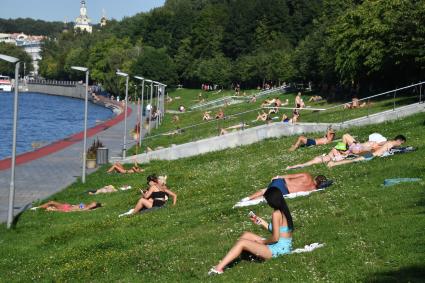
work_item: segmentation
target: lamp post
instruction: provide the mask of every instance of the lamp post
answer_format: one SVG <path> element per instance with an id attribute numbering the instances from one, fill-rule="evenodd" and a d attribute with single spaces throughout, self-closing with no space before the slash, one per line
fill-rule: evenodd
<path id="1" fill-rule="evenodd" d="M 153 105 L 152 107 L 153 91 L 153 83 L 155 83 L 151 80 L 146 80 L 146 82 L 150 82 L 151 84 L 150 89 L 151 87 L 150 92 L 150 104 L 149 102 L 150 107 L 148 121 L 148 131 L 150 135 L 151 129 L 151 123 L 152 111 Z"/>
<path id="2" fill-rule="evenodd" d="M 83 147 L 83 151 L 82 172 L 82 183 L 85 183 L 86 177 L 86 168 L 87 148 L 87 126 L 88 106 L 88 94 L 89 74 L 89 69 L 85 67 L 73 66 L 72 65 L 71 69 L 83 72 L 85 72 L 86 76 L 85 100 L 84 115 L 84 130 Z"/>
<path id="3" fill-rule="evenodd" d="M 142 132 L 143 118 L 144 100 L 144 96 L 145 80 L 143 77 L 139 76 L 134 76 L 134 78 L 142 81 L 142 86 L 141 103 L 141 112 L 140 116 L 139 135 L 139 147 L 141 147 L 142 139 Z"/>
<path id="4" fill-rule="evenodd" d="M 15 180 L 15 174 L 16 152 L 16 141 L 17 127 L 18 105 L 18 87 L 19 65 L 19 59 L 17 58 L 1 54 L 0 55 L 0 59 L 15 64 L 15 75 L 14 98 L 14 108 L 13 119 L 12 142 L 12 150 L 11 171 L 11 175 L 9 195 L 9 201 L 7 223 L 7 228 L 10 229 L 13 221 L 14 213 L 14 206 L 15 184 L 14 186 Z"/>
<path id="5" fill-rule="evenodd" d="M 126 79 L 126 86 L 125 99 L 125 103 L 124 116 L 125 114 L 124 121 L 124 135 L 123 140 L 122 157 L 125 158 L 126 156 L 126 151 L 127 143 L 126 139 L 127 135 L 127 113 L 128 97 L 128 93 L 129 75 L 126 73 L 124 73 L 118 70 L 116 73 L 119 76 L 125 77 Z"/>
<path id="6" fill-rule="evenodd" d="M 157 112 L 156 119 L 155 117 L 156 123 L 155 128 L 158 129 L 159 125 L 159 114 L 158 116 L 159 108 L 159 85 L 160 83 L 156 81 L 154 81 L 155 85 L 154 87 L 156 87 L 156 94 L 157 98 L 156 105 Z"/>

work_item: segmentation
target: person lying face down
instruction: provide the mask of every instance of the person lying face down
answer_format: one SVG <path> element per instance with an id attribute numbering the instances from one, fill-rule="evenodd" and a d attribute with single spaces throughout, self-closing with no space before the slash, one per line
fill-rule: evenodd
<path id="1" fill-rule="evenodd" d="M 39 209 L 44 209 L 47 211 L 65 212 L 86 211 L 95 209 L 102 206 L 101 204 L 96 202 L 92 202 L 87 204 L 82 203 L 78 205 L 74 205 L 66 203 L 62 203 L 54 201 L 50 201 L 37 207 L 32 208 L 32 210 Z"/>
<path id="2" fill-rule="evenodd" d="M 406 142 L 406 137 L 402 135 L 397 135 L 394 139 L 394 140 L 387 141 L 383 144 L 377 147 L 372 151 L 363 153 L 358 157 L 353 159 L 348 160 L 330 161 L 327 166 L 330 167 L 347 164 L 360 161 L 367 161 L 372 159 L 375 157 L 379 157 L 384 155 L 384 153 L 388 152 L 393 148 L 399 146 L 400 146 Z"/>
<path id="3" fill-rule="evenodd" d="M 300 136 L 297 140 L 295 144 L 289 149 L 289 151 L 293 151 L 300 147 L 301 146 L 310 146 L 323 145 L 328 144 L 334 140 L 335 136 L 335 131 L 331 128 L 329 128 L 326 133 L 325 136 L 318 138 L 314 139 L 305 137 L 306 136 Z"/>
<path id="4" fill-rule="evenodd" d="M 296 174 L 291 174 L 279 176 L 272 178 L 271 182 L 268 186 L 268 188 L 275 187 L 279 189 L 283 196 L 292 193 L 313 191 L 323 187 L 328 182 L 325 176 L 319 175 L 314 178 L 308 173 L 300 173 Z M 265 188 L 249 196 L 247 200 L 252 200 L 263 196 L 267 188 Z"/>

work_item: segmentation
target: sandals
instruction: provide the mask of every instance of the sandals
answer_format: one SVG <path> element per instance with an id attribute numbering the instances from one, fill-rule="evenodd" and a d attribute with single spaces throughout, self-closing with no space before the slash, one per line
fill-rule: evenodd
<path id="1" fill-rule="evenodd" d="M 223 271 L 219 271 L 214 268 L 216 267 L 213 267 L 209 270 L 208 275 L 212 276 L 213 275 L 219 275 L 223 274 Z"/>

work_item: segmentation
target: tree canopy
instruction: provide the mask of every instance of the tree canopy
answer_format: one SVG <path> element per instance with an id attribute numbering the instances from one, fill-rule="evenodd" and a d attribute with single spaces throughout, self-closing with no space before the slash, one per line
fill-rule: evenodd
<path id="1" fill-rule="evenodd" d="M 267 81 L 276 83 L 284 81 L 309 82 L 321 90 L 325 86 L 341 86 L 361 91 L 372 87 L 381 88 L 409 83 L 424 78 L 425 58 L 425 28 L 423 24 L 425 13 L 425 1 L 402 0 L 216 0 L 168 0 L 162 7 L 118 21 L 111 21 L 107 27 L 90 34 L 76 34 L 71 32 L 57 36 L 57 40 L 48 40 L 44 46 L 41 74 L 48 78 L 75 79 L 82 75 L 69 71 L 70 64 L 86 64 L 91 70 L 93 79 L 102 83 L 111 91 L 117 91 L 115 74 L 116 68 L 125 69 L 138 75 L 163 81 L 170 85 L 181 83 L 187 86 L 198 86 L 202 83 L 212 83 L 230 87 L 232 82 L 238 82 L 244 87 L 255 87 Z"/>

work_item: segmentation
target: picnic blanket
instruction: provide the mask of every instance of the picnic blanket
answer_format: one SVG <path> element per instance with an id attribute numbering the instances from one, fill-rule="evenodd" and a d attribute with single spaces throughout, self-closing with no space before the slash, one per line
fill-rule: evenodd
<path id="1" fill-rule="evenodd" d="M 239 207 L 243 207 L 257 205 L 261 203 L 265 202 L 265 201 L 264 197 L 260 197 L 252 200 L 247 199 L 249 198 L 245 198 L 241 200 L 232 207 L 234 208 Z M 285 195 L 284 194 L 284 198 L 291 199 L 298 197 L 311 195 L 310 194 L 318 191 L 322 191 L 325 189 L 323 188 L 321 189 L 314 190 L 312 191 L 300 192 L 292 193 Z"/>
<path id="2" fill-rule="evenodd" d="M 303 248 L 300 248 L 296 249 L 291 252 L 292 254 L 297 253 L 311 252 L 316 249 L 319 248 L 323 247 L 326 244 L 322 243 L 313 243 L 309 245 L 305 245 Z"/>
<path id="3" fill-rule="evenodd" d="M 418 182 L 422 180 L 421 178 L 395 178 L 393 179 L 386 179 L 385 178 L 383 186 L 391 186 L 396 185 L 401 183 L 412 182 Z"/>

